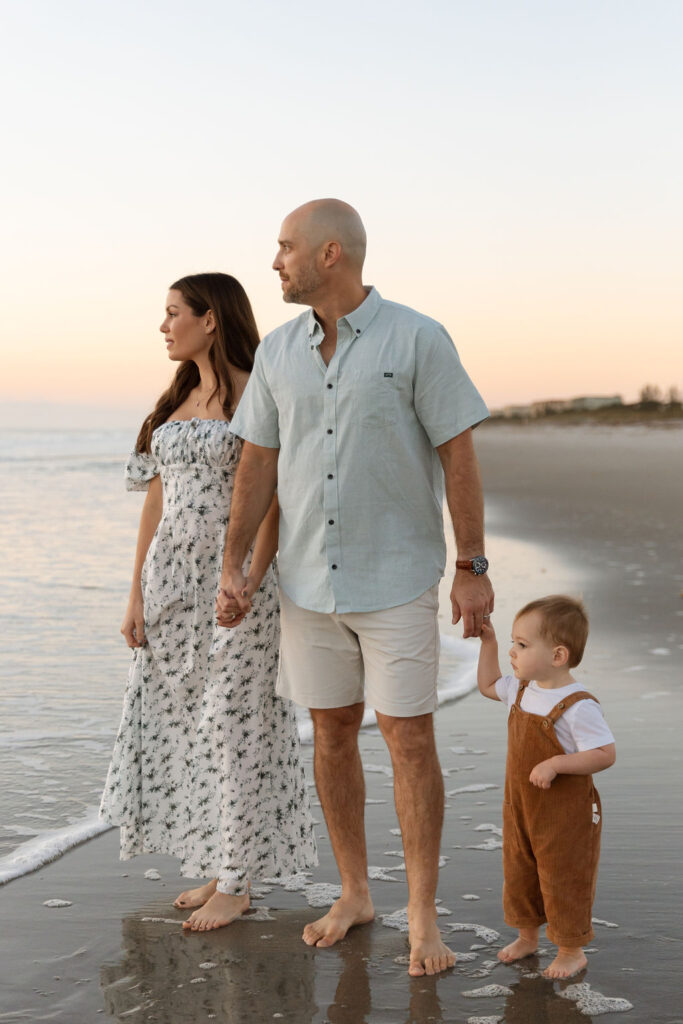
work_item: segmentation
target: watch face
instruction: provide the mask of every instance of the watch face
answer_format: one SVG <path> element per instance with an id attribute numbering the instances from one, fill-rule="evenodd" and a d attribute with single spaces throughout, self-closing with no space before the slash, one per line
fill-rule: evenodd
<path id="1" fill-rule="evenodd" d="M 484 556 L 476 556 L 471 560 L 472 572 L 477 575 L 482 575 L 487 572 L 489 565 L 487 558 Z"/>

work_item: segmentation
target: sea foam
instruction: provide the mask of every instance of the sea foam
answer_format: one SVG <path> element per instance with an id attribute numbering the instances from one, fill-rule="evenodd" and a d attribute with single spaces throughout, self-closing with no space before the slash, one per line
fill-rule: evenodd
<path id="1" fill-rule="evenodd" d="M 97 808 L 91 807 L 83 820 L 60 828 L 46 829 L 0 860 L 0 885 L 40 868 L 77 845 L 106 831 L 113 826 L 98 819 Z M 478 650 L 460 637 L 441 634 L 442 661 L 438 681 L 438 696 L 439 704 L 449 703 L 464 696 L 476 687 L 476 673 Z M 34 742 L 45 738 L 42 734 L 29 732 L 12 737 L 3 737 L 2 743 L 20 746 L 30 740 Z M 312 721 L 307 717 L 299 720 L 298 727 L 301 742 L 307 745 L 313 742 Z M 368 728 L 377 725 L 373 709 L 367 709 L 361 727 Z M 374 769 L 390 775 L 392 770 L 383 766 Z M 374 766 L 365 765 L 365 771 L 373 770 Z"/>

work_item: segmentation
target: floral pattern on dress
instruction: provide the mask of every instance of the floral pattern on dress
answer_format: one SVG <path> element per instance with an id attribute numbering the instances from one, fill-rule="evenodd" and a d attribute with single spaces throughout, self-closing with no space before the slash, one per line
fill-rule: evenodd
<path id="1" fill-rule="evenodd" d="M 221 570 L 225 533 L 241 443 L 223 420 L 170 420 L 154 431 L 149 455 L 133 452 L 125 469 L 128 490 L 146 490 L 152 477 L 161 474 L 164 510 L 142 570 L 146 643 L 134 652 L 121 720 L 100 810 L 101 818 L 121 828 L 121 859 L 152 851 L 181 857 L 183 875 L 196 878 L 218 877 L 221 892 L 245 893 L 247 880 L 291 874 L 316 865 L 317 855 L 293 705 L 275 695 L 279 642 L 279 610 L 275 567 L 269 567 L 248 616 L 234 631 L 217 626 L 214 607 Z"/>

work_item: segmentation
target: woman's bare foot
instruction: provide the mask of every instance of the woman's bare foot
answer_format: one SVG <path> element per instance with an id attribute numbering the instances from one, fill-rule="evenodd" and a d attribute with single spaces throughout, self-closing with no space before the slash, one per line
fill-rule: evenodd
<path id="1" fill-rule="evenodd" d="M 178 896 L 174 902 L 174 906 L 180 909 L 185 909 L 203 906 L 216 890 L 217 884 L 217 879 L 213 879 L 209 883 L 197 888 L 185 891 Z"/>
<path id="2" fill-rule="evenodd" d="M 303 941 L 310 946 L 314 945 L 321 948 L 329 947 L 344 938 L 351 927 L 369 922 L 374 919 L 374 908 L 369 895 L 362 897 L 347 897 L 343 895 L 333 905 L 328 913 L 321 918 L 305 926 L 303 933 Z"/>
<path id="3" fill-rule="evenodd" d="M 534 929 L 520 929 L 518 938 L 499 951 L 497 955 L 498 959 L 505 963 L 511 963 L 530 955 L 536 952 L 538 945 L 538 928 Z"/>
<path id="4" fill-rule="evenodd" d="M 424 911 L 408 911 L 409 927 L 410 961 L 408 972 L 411 977 L 436 974 L 454 966 L 456 959 L 455 953 L 447 947 L 443 941 L 437 923 L 435 908 L 433 906 Z"/>
<path id="5" fill-rule="evenodd" d="M 216 929 L 229 924 L 244 913 L 250 906 L 249 894 L 239 895 L 226 894 L 215 891 L 203 906 L 199 907 L 183 924 L 183 929 L 194 931 L 206 931 Z"/>
<path id="6" fill-rule="evenodd" d="M 571 948 L 559 947 L 557 956 L 552 962 L 543 972 L 544 976 L 551 979 L 563 979 L 571 977 L 578 973 L 587 966 L 587 960 L 581 947 Z"/>

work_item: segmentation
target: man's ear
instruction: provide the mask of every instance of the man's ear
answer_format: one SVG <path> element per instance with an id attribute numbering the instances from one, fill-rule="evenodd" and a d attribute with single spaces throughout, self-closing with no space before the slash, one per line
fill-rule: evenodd
<path id="1" fill-rule="evenodd" d="M 559 645 L 554 648 L 552 662 L 554 667 L 561 667 L 567 665 L 570 654 L 568 648 L 563 645 Z"/>
<path id="2" fill-rule="evenodd" d="M 204 329 L 206 334 L 210 334 L 214 332 L 216 328 L 216 323 L 213 310 L 209 309 L 203 316 Z"/>
<path id="3" fill-rule="evenodd" d="M 335 241 L 330 241 L 325 244 L 322 251 L 322 258 L 323 266 L 327 268 L 331 267 L 337 263 L 341 257 L 342 251 L 340 243 Z"/>

